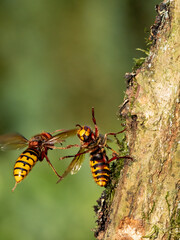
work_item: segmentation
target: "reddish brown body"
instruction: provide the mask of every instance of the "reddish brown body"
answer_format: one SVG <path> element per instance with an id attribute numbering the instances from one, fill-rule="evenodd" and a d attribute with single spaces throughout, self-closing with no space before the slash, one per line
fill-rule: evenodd
<path id="1" fill-rule="evenodd" d="M 74 157 L 72 161 L 62 176 L 64 178 L 70 171 L 72 175 L 73 174 L 77 172 L 80 168 L 84 158 L 85 153 L 90 153 L 90 165 L 92 174 L 95 181 L 98 185 L 105 188 L 110 180 L 110 168 L 109 164 L 110 162 L 119 158 L 131 158 L 127 156 L 120 157 L 113 149 L 111 149 L 107 144 L 107 136 L 110 135 L 116 135 L 123 132 L 124 130 L 117 133 L 108 133 L 104 135 L 99 134 L 99 132 L 98 128 L 96 124 L 96 120 L 94 116 L 94 108 L 92 108 L 92 119 L 95 126 L 95 130 L 93 132 L 90 127 L 87 126 L 75 125 L 80 128 L 77 132 L 77 136 L 79 137 L 80 141 L 80 148 L 79 152 L 75 155 L 62 157 L 61 159 L 72 157 Z M 105 148 L 107 148 L 113 151 L 112 158 L 109 159 L 106 153 Z M 60 180 L 58 182 L 62 180 L 60 178 Z"/>
<path id="2" fill-rule="evenodd" d="M 28 145 L 28 147 L 18 158 L 14 166 L 14 175 L 16 182 L 14 188 L 11 190 L 15 191 L 14 190 L 19 182 L 20 182 L 26 177 L 37 162 L 37 161 L 41 161 L 45 158 L 55 173 L 60 179 L 62 178 L 57 172 L 51 163 L 48 157 L 47 158 L 47 153 L 49 149 L 66 149 L 70 147 L 72 147 L 72 145 L 71 145 L 64 147 L 55 147 L 54 144 L 59 143 L 60 143 L 66 138 L 69 136 L 74 135 L 77 133 L 77 129 L 74 129 L 70 130 L 65 130 L 67 131 L 58 130 L 56 131 L 61 131 L 61 132 L 53 136 L 49 133 L 45 132 L 43 132 L 34 136 L 29 140 L 26 139 L 26 138 L 19 134 L 8 134 L 0 136 L 0 148 L 4 150 L 7 149 L 14 149 L 23 148 Z"/>

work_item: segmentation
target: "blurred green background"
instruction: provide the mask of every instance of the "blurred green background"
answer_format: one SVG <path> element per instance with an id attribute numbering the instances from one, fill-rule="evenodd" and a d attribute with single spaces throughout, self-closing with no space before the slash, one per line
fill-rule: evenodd
<path id="1" fill-rule="evenodd" d="M 102 133 L 115 131 L 119 131 L 121 127 L 116 115 L 118 106 L 123 102 L 125 87 L 124 73 L 132 71 L 133 59 L 144 55 L 135 48 L 145 48 L 145 42 L 144 38 L 149 36 L 143 31 L 153 23 L 156 15 L 154 7 L 157 1 L 132 0 L 120 1 L 97 1 L 93 0 L 77 1 L 72 0 L 46 1 L 0 0 L 0 106 L 1 110 L 0 123 L 0 134 L 11 132 L 18 132 L 28 138 L 44 130 L 50 132 L 60 128 L 68 129 L 73 128 L 78 123 L 93 126 L 91 118 L 91 107 L 95 107 L 96 119 Z M 93 208 L 103 189 L 95 184 L 91 175 L 88 159 L 88 155 L 79 173 L 73 176 L 70 175 L 57 185 L 57 178 L 45 160 L 37 164 L 29 175 L 22 183 L 18 185 L 14 193 L 10 192 L 14 185 L 13 168 L 15 161 L 22 151 L 11 151 L 7 152 L 0 152 L 0 239 L 12 240 L 17 239 L 35 240 L 33 239 L 54 240 L 58 239 L 67 240 L 91 240 L 95 238 L 91 229 L 95 228 L 95 219 Z M 77 149 L 70 151 L 50 151 L 48 155 L 58 172 L 62 173 L 71 160 L 58 161 L 60 156 L 75 153 Z M 68 139 L 68 143 L 79 143 L 77 138 Z"/>

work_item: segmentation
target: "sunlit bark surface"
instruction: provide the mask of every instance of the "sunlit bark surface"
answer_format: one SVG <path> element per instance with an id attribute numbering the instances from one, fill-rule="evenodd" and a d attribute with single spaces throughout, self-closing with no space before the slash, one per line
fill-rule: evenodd
<path id="1" fill-rule="evenodd" d="M 126 92 L 129 101 L 124 107 L 122 114 L 126 115 L 127 130 L 126 135 L 130 150 L 131 155 L 134 161 L 125 165 L 118 184 L 112 204 L 110 213 L 105 232 L 99 233 L 98 239 L 113 240 L 165 239 L 179 239 L 178 232 L 179 223 L 178 217 L 179 209 L 178 205 L 180 184 L 180 144 L 178 144 L 180 115 L 179 107 L 180 79 L 180 0 L 169 1 L 167 8 L 163 10 L 158 14 L 162 16 L 159 24 L 157 32 L 153 37 L 154 43 L 151 49 L 148 57 L 142 67 L 136 71 L 136 75 L 130 80 L 128 88 Z"/>

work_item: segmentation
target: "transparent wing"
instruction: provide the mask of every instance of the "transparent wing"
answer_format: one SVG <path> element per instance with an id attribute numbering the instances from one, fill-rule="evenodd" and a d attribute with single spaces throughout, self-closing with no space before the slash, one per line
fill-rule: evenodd
<path id="1" fill-rule="evenodd" d="M 85 154 L 84 149 L 81 148 L 78 153 L 79 154 L 79 153 L 82 155 L 77 155 L 72 161 L 71 163 L 73 163 L 72 166 L 73 164 L 73 168 L 71 170 L 71 174 L 76 174 L 80 169 L 85 158 Z"/>
<path id="2" fill-rule="evenodd" d="M 113 142 L 113 140 L 109 138 L 107 138 L 107 143 Z"/>
<path id="3" fill-rule="evenodd" d="M 80 169 L 85 157 L 85 150 L 82 148 L 81 147 L 78 153 L 77 153 L 71 162 L 68 167 L 65 171 L 62 176 L 63 178 L 66 177 L 71 171 L 71 174 L 76 174 Z"/>
<path id="4" fill-rule="evenodd" d="M 17 133 L 11 133 L 13 134 L 8 134 L 0 135 L 0 150 L 13 150 L 23 148 L 27 145 L 29 141 L 23 136 Z"/>
<path id="5" fill-rule="evenodd" d="M 77 134 L 77 129 L 73 129 L 69 130 L 66 130 L 59 133 L 55 135 L 49 140 L 45 143 L 48 144 L 50 143 L 51 144 L 59 143 L 64 139 L 68 137 L 73 136 Z"/>

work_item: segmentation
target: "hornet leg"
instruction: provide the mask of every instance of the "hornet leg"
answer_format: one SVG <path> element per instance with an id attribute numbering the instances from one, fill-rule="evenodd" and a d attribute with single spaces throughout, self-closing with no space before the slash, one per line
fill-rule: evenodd
<path id="1" fill-rule="evenodd" d="M 96 139 L 99 135 L 99 131 L 98 128 L 96 124 L 96 121 L 94 113 L 94 106 L 92 109 L 92 119 L 95 126 L 95 137 Z"/>
<path id="2" fill-rule="evenodd" d="M 12 191 L 13 193 L 17 185 L 17 182 L 16 182 L 14 188 L 13 186 Z"/>
<path id="3" fill-rule="evenodd" d="M 87 150 L 85 151 L 80 153 L 74 154 L 76 155 L 72 155 L 61 157 L 60 156 L 60 160 L 62 160 L 66 158 L 76 157 L 89 152 L 89 150 Z"/>
<path id="4" fill-rule="evenodd" d="M 126 128 L 124 129 L 123 130 L 116 133 L 106 133 L 104 136 L 105 140 L 107 140 L 107 136 L 110 135 L 116 136 L 116 135 L 124 132 L 125 130 L 126 132 Z"/>
<path id="5" fill-rule="evenodd" d="M 69 145 L 65 147 L 61 147 L 51 146 L 52 145 L 48 146 L 48 148 L 53 149 L 68 149 L 72 147 L 80 147 L 80 145 L 76 144 L 72 145 Z"/>
<path id="6" fill-rule="evenodd" d="M 44 155 L 48 163 L 51 167 L 55 174 L 61 179 L 63 177 L 59 175 L 51 163 L 46 154 Z"/>

